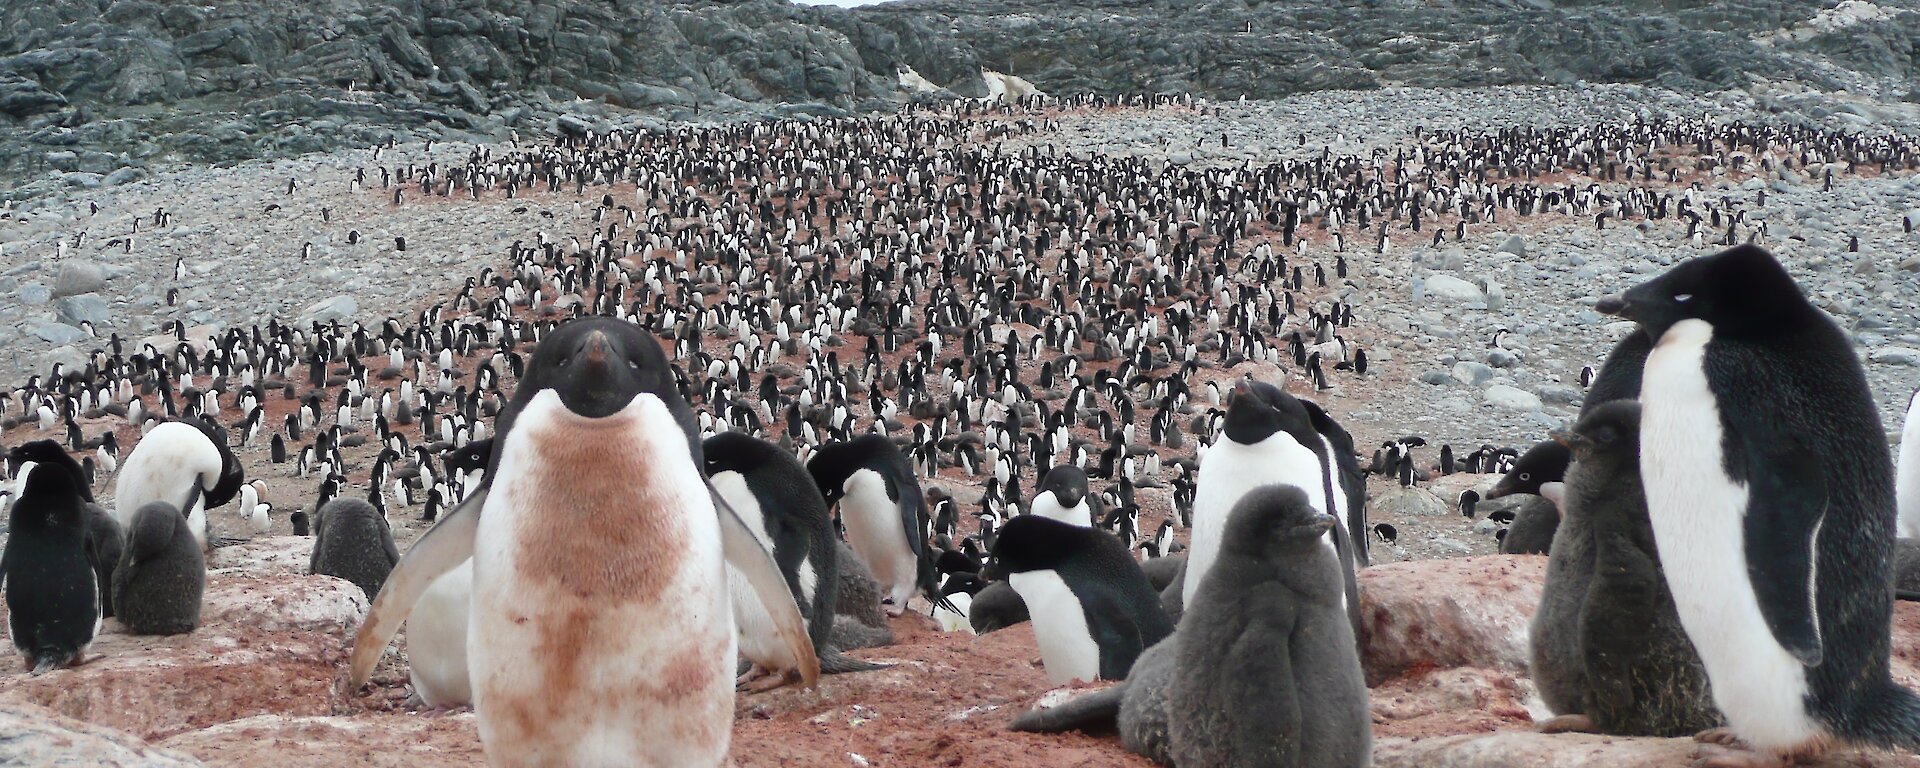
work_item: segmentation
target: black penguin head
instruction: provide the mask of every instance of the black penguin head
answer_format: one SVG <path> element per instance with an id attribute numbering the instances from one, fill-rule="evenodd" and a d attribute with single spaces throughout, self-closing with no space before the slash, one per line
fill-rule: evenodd
<path id="1" fill-rule="evenodd" d="M 1006 580 L 1011 574 L 1056 569 L 1086 546 L 1086 534 L 1107 535 L 1086 528 L 1034 515 L 1022 515 L 1008 522 L 1000 529 L 989 560 L 981 575 L 988 580 Z"/>
<path id="2" fill-rule="evenodd" d="M 1038 493 L 1053 493 L 1062 507 L 1071 508 L 1079 504 L 1087 492 L 1087 477 L 1083 469 L 1072 465 L 1062 465 L 1048 470 L 1039 484 Z"/>
<path id="3" fill-rule="evenodd" d="M 895 465 L 906 460 L 891 440 L 883 435 L 869 434 L 850 441 L 823 445 L 809 457 L 806 467 L 829 506 L 836 504 L 846 495 L 845 483 L 856 472 L 864 468 L 887 472 L 890 464 Z"/>
<path id="4" fill-rule="evenodd" d="M 1310 552 L 1321 546 L 1320 540 L 1336 523 L 1335 517 L 1315 511 L 1303 489 L 1291 485 L 1273 484 L 1259 487 L 1246 494 L 1231 509 L 1223 534 L 1223 546 L 1226 550 L 1255 555 L 1271 552 L 1293 554 Z"/>
<path id="5" fill-rule="evenodd" d="M 1568 445 L 1574 458 L 1580 461 L 1611 461 L 1621 459 L 1638 460 L 1640 405 L 1636 400 L 1616 400 L 1597 406 L 1584 416 L 1561 438 Z"/>
<path id="6" fill-rule="evenodd" d="M 474 441 L 448 451 L 443 460 L 444 467 L 452 471 L 470 471 L 482 469 L 489 465 L 493 450 L 493 437 L 482 440 Z"/>
<path id="7" fill-rule="evenodd" d="M 497 420 L 496 437 L 507 434 L 520 413 L 535 396 L 552 389 L 566 410 L 586 418 L 606 418 L 624 409 L 643 393 L 659 399 L 679 426 L 697 467 L 703 464 L 694 414 L 677 387 L 674 370 L 656 339 L 635 324 L 611 317 L 589 316 L 570 320 L 549 331 L 532 354 L 512 399 Z M 496 475 L 501 452 L 493 451 L 487 477 Z"/>
<path id="8" fill-rule="evenodd" d="M 1487 501 L 1518 493 L 1538 494 L 1543 484 L 1564 481 L 1565 472 L 1573 459 L 1572 450 L 1563 442 L 1548 440 L 1536 444 L 1517 459 L 1509 472 L 1484 496 Z"/>
<path id="9" fill-rule="evenodd" d="M 1623 295 L 1605 297 L 1594 307 L 1599 312 L 1636 321 L 1652 340 L 1659 340 L 1672 325 L 1687 319 L 1700 319 L 1712 325 L 1718 335 L 1763 336 L 1772 328 L 1798 328 L 1798 321 L 1817 314 L 1783 266 L 1767 250 L 1753 245 L 1744 245 L 1684 262 L 1657 277 L 1627 290 Z"/>
<path id="10" fill-rule="evenodd" d="M 1260 443 L 1277 432 L 1292 431 L 1293 427 L 1309 424 L 1311 418 L 1299 401 L 1272 384 L 1258 381 L 1241 380 L 1230 393 L 1223 426 L 1225 434 L 1233 442 L 1248 445 Z"/>
<path id="11" fill-rule="evenodd" d="M 656 340 L 635 325 L 614 318 L 590 317 L 563 323 L 537 346 L 516 397 L 552 388 L 570 412 L 590 418 L 604 418 L 625 408 L 639 393 L 649 393 L 667 400 L 679 397 L 665 354 Z"/>
<path id="12" fill-rule="evenodd" d="M 18 467 L 32 461 L 33 466 L 27 475 L 17 497 L 18 504 L 29 504 L 37 500 L 44 502 L 74 497 L 87 501 L 92 500 L 84 474 L 78 463 L 54 440 L 37 440 L 16 447 L 9 454 Z"/>

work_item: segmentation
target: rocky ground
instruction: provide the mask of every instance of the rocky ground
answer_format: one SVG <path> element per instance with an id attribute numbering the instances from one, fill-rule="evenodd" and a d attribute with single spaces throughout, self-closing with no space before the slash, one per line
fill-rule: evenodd
<path id="1" fill-rule="evenodd" d="M 13 208 L 0 227 L 0 378 L 17 381 L 59 360 L 75 366 L 111 332 L 133 340 L 160 335 L 175 320 L 204 331 L 265 321 L 404 318 L 456 290 L 518 241 L 585 235 L 596 190 L 484 200 L 392 200 L 378 188 L 351 188 L 357 169 L 463 158 L 476 144 L 439 141 L 168 171 L 114 185 L 52 193 Z M 221 550 L 210 589 L 208 626 L 188 637 L 159 641 L 110 633 L 97 647 L 101 661 L 39 680 L 0 677 L 0 720 L 78 743 L 93 763 L 160 764 L 169 756 L 215 764 L 337 765 L 458 765 L 478 760 L 471 714 L 433 715 L 406 707 L 404 655 L 389 658 L 371 696 L 346 696 L 331 688 L 365 599 L 330 578 L 303 576 L 307 540 L 285 536 Z M 1672 221 L 1594 229 L 1591 221 L 1550 216 L 1470 228 L 1464 241 L 1350 248 L 1355 280 L 1340 298 L 1360 307 L 1351 339 L 1374 354 L 1375 374 L 1315 395 L 1367 446 L 1408 433 L 1459 446 L 1530 444 L 1578 410 L 1580 367 L 1596 364 L 1621 329 L 1591 311 L 1592 302 L 1699 252 Z M 1492 524 L 1462 519 L 1445 500 L 1492 477 L 1457 476 L 1412 492 L 1376 484 L 1372 517 L 1399 529 L 1398 541 L 1373 543 L 1376 563 L 1363 577 L 1379 765 L 1681 765 L 1693 747 L 1684 741 L 1535 736 L 1525 729 L 1542 711 L 1525 676 L 1525 631 L 1545 561 L 1535 558 L 1442 559 L 1493 552 Z M 1110 737 L 1009 735 L 1004 721 L 1048 690 L 1028 630 L 948 636 L 912 614 L 892 622 L 899 644 L 855 654 L 897 666 L 883 672 L 829 678 L 820 689 L 741 697 L 733 758 L 740 765 L 1134 765 Z M 1838 96 L 1691 95 L 1633 86 L 1327 92 L 1274 102 L 1224 103 L 1211 113 L 1130 112 L 1058 115 L 1059 129 L 1009 144 L 1055 143 L 1067 151 L 1138 154 L 1203 167 L 1333 151 L 1360 154 L 1404 143 L 1414 129 L 1566 124 L 1672 114 L 1762 118 L 1789 101 L 1832 125 L 1914 131 L 1920 115 L 1911 105 Z M 1738 197 L 1769 222 L 1769 242 L 1819 304 L 1853 335 L 1890 433 L 1920 376 L 1920 235 L 1904 232 L 1902 214 L 1920 207 L 1920 177 L 1845 177 L 1830 191 L 1789 171 L 1771 177 L 1700 178 L 1710 193 Z M 240 453 L 279 511 L 310 504 L 313 486 L 255 446 Z M 1920 613 L 1902 609 L 1895 651 L 1902 679 L 1920 682 Z M 1142 489 L 1143 531 L 1169 508 L 1164 489 Z M 949 469 L 934 484 L 969 502 L 979 482 Z M 215 512 L 214 534 L 246 537 L 238 520 Z M 425 527 L 395 511 L 402 548 Z M 40 436 L 25 424 L 5 434 L 7 444 Z"/>

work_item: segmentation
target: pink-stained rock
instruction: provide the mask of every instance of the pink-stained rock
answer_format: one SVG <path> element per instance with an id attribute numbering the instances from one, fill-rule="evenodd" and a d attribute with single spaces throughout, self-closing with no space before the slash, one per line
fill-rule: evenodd
<path id="1" fill-rule="evenodd" d="M 202 764 L 188 756 L 171 750 L 152 747 L 126 733 L 66 717 L 45 708 L 18 702 L 0 702 L 0 765 L 45 768 L 185 768 Z"/>
<path id="2" fill-rule="evenodd" d="M 1489 556 L 1381 564 L 1360 572 L 1363 657 L 1370 687 L 1410 671 L 1457 667 L 1478 667 L 1527 675 L 1529 624 L 1539 602 L 1547 557 L 1493 555 Z"/>

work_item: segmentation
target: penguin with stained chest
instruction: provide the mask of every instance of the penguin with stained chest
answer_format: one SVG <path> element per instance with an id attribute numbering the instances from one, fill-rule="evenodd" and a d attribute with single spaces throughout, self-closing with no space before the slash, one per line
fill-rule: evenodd
<path id="1" fill-rule="evenodd" d="M 836 504 L 850 544 L 886 591 L 884 602 L 890 615 L 901 615 L 916 592 L 938 599 L 934 559 L 927 544 L 930 519 L 911 463 L 885 435 L 869 434 L 847 442 L 822 446 L 808 461 L 806 467 L 830 508 Z"/>
<path id="2" fill-rule="evenodd" d="M 1125 545 L 1107 532 L 1035 515 L 1017 517 L 1001 529 L 982 578 L 1008 581 L 1032 613 L 1036 640 L 1052 683 L 1124 679 L 1138 655 L 1173 631 L 1173 624 L 1161 608 L 1158 596 Z"/>
<path id="3" fill-rule="evenodd" d="M 1049 469 L 1040 480 L 1029 506 L 1029 513 L 1076 525 L 1093 526 L 1096 516 L 1088 490 L 1087 477 L 1083 469 L 1070 465 L 1063 465 Z"/>
<path id="4" fill-rule="evenodd" d="M 1552 440 L 1547 440 L 1536 444 L 1514 461 L 1512 467 L 1483 498 L 1489 501 L 1517 494 L 1530 494 L 1534 496 L 1522 504 L 1501 543 L 1501 553 L 1506 554 L 1551 554 L 1552 548 L 1559 545 L 1558 529 L 1562 523 L 1558 507 L 1550 497 L 1562 490 L 1561 483 L 1572 460 L 1571 452 L 1565 444 Z"/>
<path id="5" fill-rule="evenodd" d="M 11 458 L 34 462 L 19 486 L 19 492 L 8 512 L 8 538 L 4 552 L 0 552 L 0 578 L 4 578 L 9 635 L 27 670 L 36 675 L 82 662 L 101 625 L 101 586 L 88 556 L 85 481 L 77 465 L 55 441 L 42 439 L 16 448 Z"/>
<path id="6" fill-rule="evenodd" d="M 1604 298 L 1595 309 L 1635 321 L 1654 341 L 1641 381 L 1641 466 L 1655 542 L 1682 624 L 1699 652 L 1727 729 L 1705 735 L 1713 741 L 1750 748 L 1709 757 L 1709 765 L 1763 765 L 1818 755 L 1839 743 L 1909 750 L 1920 748 L 1920 697 L 1889 679 L 1892 552 L 1896 529 L 1892 463 L 1863 369 L 1846 334 L 1807 300 L 1785 268 L 1764 249 L 1749 244 L 1685 262 L 1619 296 Z"/>
<path id="7" fill-rule="evenodd" d="M 1203 456 L 1199 469 L 1187 561 L 1181 578 L 1180 605 L 1189 602 L 1219 549 L 1227 517 L 1240 498 L 1253 489 L 1268 484 L 1292 485 L 1303 490 L 1316 510 L 1332 511 L 1345 507 L 1345 492 L 1336 492 L 1333 464 L 1323 457 L 1330 443 L 1314 427 L 1312 415 L 1299 400 L 1266 382 L 1242 380 L 1231 393 L 1221 435 Z M 1359 603 L 1354 548 L 1344 524 L 1328 531 L 1325 546 L 1345 567 L 1348 582 L 1343 599 L 1357 628 Z"/>
<path id="8" fill-rule="evenodd" d="M 722 432 L 704 440 L 705 471 L 714 488 L 736 513 L 780 569 L 807 629 L 823 673 L 863 671 L 882 667 L 835 653 L 829 646 L 839 580 L 836 539 L 826 503 L 804 467 L 793 455 L 766 441 L 737 432 Z M 799 659 L 792 658 L 755 590 L 729 569 L 729 589 L 740 653 L 753 666 L 737 681 L 751 690 L 766 690 L 797 679 Z"/>
<path id="9" fill-rule="evenodd" d="M 776 564 L 705 479 L 696 424 L 659 342 L 631 322 L 590 316 L 561 324 L 538 342 L 509 405 L 500 412 L 486 485 L 446 515 L 418 541 L 386 581 L 356 639 L 348 685 L 362 686 L 401 622 L 434 580 L 471 557 L 473 572 L 467 659 L 478 728 L 488 761 L 495 765 L 717 766 L 724 762 L 731 739 L 736 648 L 725 566 L 731 562 L 758 593 L 810 686 L 819 674 L 806 627 Z"/>
<path id="10" fill-rule="evenodd" d="M 1548 639 L 1541 636 L 1539 613 L 1534 627 L 1535 681 L 1542 680 L 1539 660 L 1542 643 L 1560 643 L 1573 647 L 1585 687 L 1579 708 L 1542 724 L 1542 731 L 1582 730 L 1616 735 L 1665 737 L 1690 735 L 1720 724 L 1700 658 L 1682 627 L 1661 567 L 1640 479 L 1639 458 L 1639 403 L 1618 399 L 1591 409 L 1564 438 L 1576 457 L 1566 476 L 1561 505 L 1565 516 L 1562 528 L 1583 527 L 1593 567 L 1584 595 L 1578 595 L 1570 629 Z M 1548 590 L 1554 589 L 1550 567 Z"/>

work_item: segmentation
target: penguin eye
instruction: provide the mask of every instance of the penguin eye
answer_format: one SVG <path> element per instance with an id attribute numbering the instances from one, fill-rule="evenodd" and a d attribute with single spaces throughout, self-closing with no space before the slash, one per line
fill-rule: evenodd
<path id="1" fill-rule="evenodd" d="M 1680 293 L 1673 296 L 1674 301 L 1681 303 L 1685 303 L 1693 298 L 1693 294 L 1689 293 Z"/>
<path id="2" fill-rule="evenodd" d="M 1521 473 L 1518 478 L 1523 481 L 1526 481 L 1530 479 L 1530 473 Z"/>
<path id="3" fill-rule="evenodd" d="M 640 362 L 630 358 L 627 363 L 630 368 L 635 371 L 639 371 L 641 367 Z"/>

